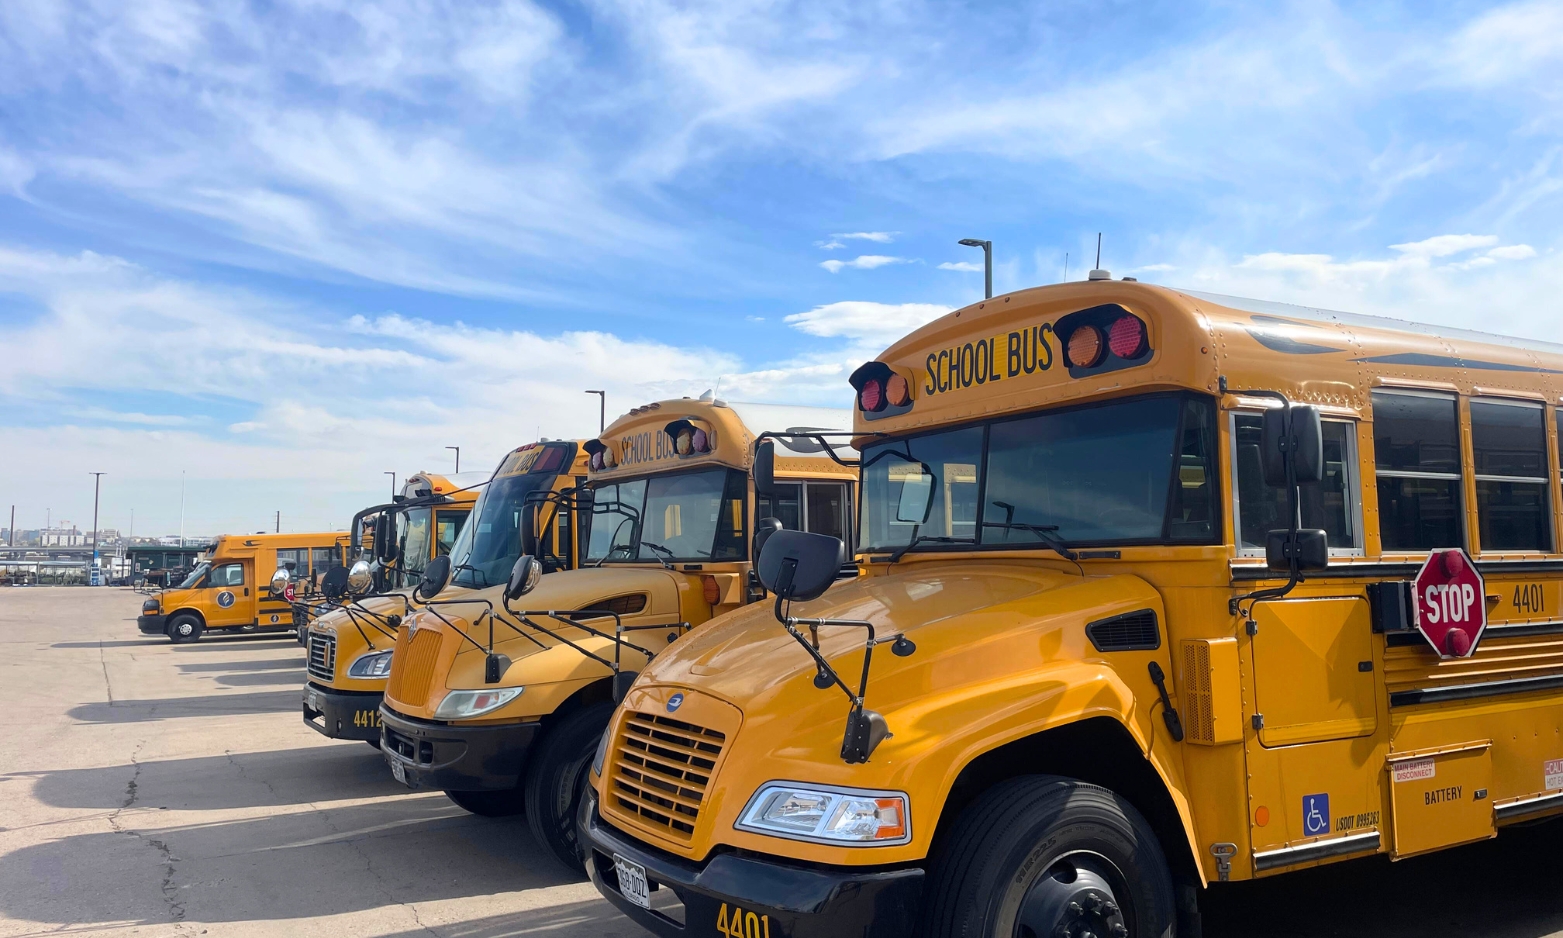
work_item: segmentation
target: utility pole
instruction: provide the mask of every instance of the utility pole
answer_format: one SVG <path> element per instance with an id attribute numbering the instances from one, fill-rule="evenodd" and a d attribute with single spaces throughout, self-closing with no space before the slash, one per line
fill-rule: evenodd
<path id="1" fill-rule="evenodd" d="M 280 533 L 280 510 L 276 510 L 276 521 L 274 531 L 276 533 Z"/>
<path id="2" fill-rule="evenodd" d="M 985 298 L 992 298 L 992 240 L 972 239 L 961 239 L 958 243 L 963 246 L 974 247 L 980 247 L 984 252 Z"/>
<path id="3" fill-rule="evenodd" d="M 182 550 L 185 545 L 185 477 L 186 473 L 183 469 L 181 472 L 181 490 L 180 513 L 179 538 L 179 546 Z"/>
<path id="4" fill-rule="evenodd" d="M 606 396 L 605 390 L 588 390 L 584 393 L 591 394 L 597 394 L 600 398 L 600 424 L 599 435 L 605 430 Z"/>
<path id="5" fill-rule="evenodd" d="M 455 451 L 455 473 L 460 473 L 460 446 L 447 446 L 444 448 Z"/>
<path id="6" fill-rule="evenodd" d="M 101 477 L 106 472 L 88 472 L 95 476 L 95 484 L 92 544 L 92 566 L 95 571 L 98 567 L 99 556 L 98 545 L 98 528 L 99 496 Z M 89 585 L 91 583 L 89 571 Z"/>
<path id="7" fill-rule="evenodd" d="M 9 537 L 9 542 L 8 546 L 15 547 L 15 504 L 11 506 L 10 518 Z"/>

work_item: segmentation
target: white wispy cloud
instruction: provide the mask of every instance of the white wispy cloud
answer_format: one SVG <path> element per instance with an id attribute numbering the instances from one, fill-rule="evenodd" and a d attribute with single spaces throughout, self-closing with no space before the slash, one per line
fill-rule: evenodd
<path id="1" fill-rule="evenodd" d="M 1499 238 L 1494 235 L 1451 234 L 1436 236 L 1416 242 L 1390 245 L 1391 249 L 1406 254 L 1431 258 L 1439 258 L 1497 244 Z"/>
<path id="2" fill-rule="evenodd" d="M 873 232 L 860 232 L 838 233 L 833 234 L 832 238 L 840 240 L 865 240 L 877 243 L 891 243 L 898 232 L 871 231 Z"/>
<path id="3" fill-rule="evenodd" d="M 879 255 L 861 255 L 851 261 L 833 260 L 822 261 L 819 266 L 832 273 L 838 273 L 843 269 L 873 269 L 890 265 L 909 263 L 909 259 L 899 257 Z"/>
<path id="4" fill-rule="evenodd" d="M 836 250 L 845 247 L 844 243 L 838 240 L 833 239 L 826 241 L 816 241 L 814 245 L 822 250 Z"/>
<path id="5" fill-rule="evenodd" d="M 944 262 L 937 265 L 937 269 L 946 270 L 968 272 L 984 272 L 984 265 L 973 262 Z"/>
<path id="6" fill-rule="evenodd" d="M 800 331 L 813 336 L 842 337 L 886 345 L 903 335 L 949 312 L 951 307 L 921 303 L 890 304 L 868 301 L 841 301 L 819 306 L 805 312 L 788 315 L 784 321 Z"/>

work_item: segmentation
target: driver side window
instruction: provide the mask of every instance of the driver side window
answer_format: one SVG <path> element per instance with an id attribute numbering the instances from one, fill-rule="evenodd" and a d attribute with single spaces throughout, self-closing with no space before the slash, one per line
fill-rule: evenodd
<path id="1" fill-rule="evenodd" d="M 244 585 L 243 564 L 227 564 L 213 568 L 208 579 L 208 585 L 215 588 L 235 587 Z"/>

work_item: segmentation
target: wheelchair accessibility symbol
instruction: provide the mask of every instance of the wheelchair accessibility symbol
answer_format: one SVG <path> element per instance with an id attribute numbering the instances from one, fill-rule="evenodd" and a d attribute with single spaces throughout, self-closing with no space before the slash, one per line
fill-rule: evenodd
<path id="1" fill-rule="evenodd" d="M 1304 836 L 1318 836 L 1329 832 L 1331 828 L 1329 794 L 1313 794 L 1304 796 L 1303 801 Z"/>

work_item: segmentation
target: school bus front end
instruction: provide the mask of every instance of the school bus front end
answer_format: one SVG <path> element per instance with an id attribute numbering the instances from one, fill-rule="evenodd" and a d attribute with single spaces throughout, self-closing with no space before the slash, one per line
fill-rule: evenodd
<path id="1" fill-rule="evenodd" d="M 401 620 L 423 602 L 414 589 L 431 559 L 448 555 L 460 569 L 439 598 L 449 599 L 469 591 L 515 561 L 513 519 L 533 492 L 558 492 L 576 485 L 585 474 L 585 456 L 576 442 L 557 441 L 524 445 L 507 454 L 488 481 L 423 473 L 408 478 L 394 520 L 383 527 L 396 532 L 395 549 L 382 554 L 388 565 L 380 579 L 386 591 L 332 604 L 330 611 L 311 622 L 308 634 L 307 677 L 302 700 L 303 722 L 326 737 L 380 743 L 380 710 Z M 569 528 L 565 528 L 563 547 L 550 551 L 567 559 L 571 553 Z"/>
<path id="2" fill-rule="evenodd" d="M 569 504 L 585 544 L 582 568 L 548 575 L 527 592 L 507 599 L 502 588 L 480 589 L 451 604 L 435 603 L 413 615 L 401 629 L 382 712 L 383 752 L 396 778 L 413 788 L 443 790 L 458 805 L 485 816 L 525 812 L 534 833 L 565 864 L 579 866 L 574 818 L 588 763 L 613 708 L 616 674 L 622 686 L 670 643 L 721 612 L 737 609 L 759 594 L 750 580 L 750 534 L 755 503 L 750 472 L 751 450 L 759 430 L 746 423 L 738 405 L 687 399 L 638 407 L 588 444 L 590 491 Z M 815 520 L 836 530 L 848 525 L 845 494 L 849 471 L 821 454 L 777 467 L 782 484 L 836 484 L 839 498 L 817 490 Z M 840 431 L 849 424 L 843 413 L 809 409 L 793 423 Z"/>
<path id="3" fill-rule="evenodd" d="M 965 308 L 919 330 L 853 375 L 861 469 L 860 578 L 807 601 L 756 604 L 703 627 L 658 657 L 638 676 L 596 754 L 579 820 L 590 873 L 604 895 L 648 930 L 661 935 L 1168 935 L 1194 932 L 1201 889 L 1381 852 L 1399 858 L 1494 835 L 1499 825 L 1563 813 L 1563 633 L 1552 597 L 1560 592 L 1557 412 L 1544 395 L 1545 374 L 1563 367 L 1563 348 L 1525 348 L 1462 334 L 1432 336 L 1388 322 L 1108 281 L 1032 289 Z M 1442 648 L 1416 630 L 1432 616 L 1469 615 L 1464 592 L 1410 593 L 1442 548 L 1464 548 L 1485 580 L 1486 628 Z M 761 555 L 760 570 L 819 568 L 812 541 L 792 555 Z M 1312 420 L 1319 457 L 1305 484 L 1299 447 Z"/>

